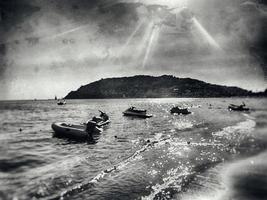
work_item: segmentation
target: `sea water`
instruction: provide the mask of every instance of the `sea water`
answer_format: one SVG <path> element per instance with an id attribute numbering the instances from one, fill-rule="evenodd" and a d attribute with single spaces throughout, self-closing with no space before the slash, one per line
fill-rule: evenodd
<path id="1" fill-rule="evenodd" d="M 267 104 L 266 99 L 210 98 L 208 99 L 117 99 L 95 100 L 69 100 L 66 105 L 58 106 L 56 101 L 0 101 L 0 199 L 119 199 L 138 199 L 225 200 L 250 200 L 267 199 Z M 84 142 L 77 142 L 65 139 L 54 138 L 51 126 L 52 122 L 82 123 L 99 114 L 98 109 L 106 112 L 110 117 L 111 122 L 98 137 L 95 144 Z M 154 117 L 147 119 L 141 119 L 123 116 L 121 112 L 131 106 L 147 110 Z M 230 103 L 240 104 L 244 101 L 251 109 L 249 112 L 230 112 L 227 108 Z M 188 107 L 192 113 L 188 115 L 170 115 L 170 109 L 176 105 Z"/>

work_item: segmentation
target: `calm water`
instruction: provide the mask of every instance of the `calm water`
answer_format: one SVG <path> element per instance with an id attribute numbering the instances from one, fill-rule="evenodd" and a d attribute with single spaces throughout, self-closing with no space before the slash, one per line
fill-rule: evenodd
<path id="1" fill-rule="evenodd" d="M 0 199 L 126 199 L 145 199 L 218 200 L 250 200 L 267 199 L 267 99 L 127 99 L 125 100 L 77 100 L 69 101 L 63 106 L 58 106 L 55 101 L 18 101 L 0 102 Z M 98 114 L 98 108 L 110 114 L 112 123 L 106 127 L 100 136 L 96 144 L 80 143 L 52 137 L 51 123 L 59 121 L 74 123 L 81 123 Z M 134 106 L 146 109 L 155 116 L 149 119 L 135 119 L 122 116 L 122 111 L 130 106 Z M 168 114 L 170 109 L 175 104 L 192 106 L 192 114 L 185 116 L 176 116 Z M 252 109 L 249 113 L 230 112 L 226 109 L 229 103 L 241 103 L 243 100 Z"/>

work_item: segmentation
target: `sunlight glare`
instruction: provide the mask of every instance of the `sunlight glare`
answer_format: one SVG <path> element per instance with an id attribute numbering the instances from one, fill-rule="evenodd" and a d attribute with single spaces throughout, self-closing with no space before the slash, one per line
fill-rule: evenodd
<path id="1" fill-rule="evenodd" d="M 144 21 L 140 21 L 134 30 L 128 38 L 123 46 L 120 51 L 119 55 L 122 55 L 125 51 L 128 45 L 129 45 L 136 34 L 140 29 L 144 23 Z"/>
<path id="2" fill-rule="evenodd" d="M 148 45 L 147 46 L 145 54 L 142 65 L 142 68 L 145 68 L 146 65 L 149 57 L 150 53 L 152 50 L 159 36 L 159 33 L 160 27 L 158 26 L 155 27 L 155 25 L 152 30 L 152 32 L 150 36 Z"/>
<path id="3" fill-rule="evenodd" d="M 204 37 L 210 45 L 214 48 L 218 50 L 221 50 L 221 47 L 220 46 L 214 39 L 207 31 L 194 16 L 192 19 L 194 24 L 195 24 L 196 27 L 199 31 Z"/>

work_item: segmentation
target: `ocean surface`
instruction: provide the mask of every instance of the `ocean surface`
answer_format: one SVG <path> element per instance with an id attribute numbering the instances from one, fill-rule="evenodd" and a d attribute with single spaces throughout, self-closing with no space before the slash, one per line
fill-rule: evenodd
<path id="1" fill-rule="evenodd" d="M 211 98 L 209 99 L 123 99 L 101 100 L 69 100 L 66 105 L 60 106 L 54 100 L 40 101 L 0 101 L 0 199 L 20 200 L 37 199 L 70 199 L 74 200 L 91 199 L 117 199 L 139 199 L 143 200 L 150 199 L 209 200 L 267 200 L 267 99 Z M 94 145 L 87 142 L 78 142 L 53 137 L 51 126 L 52 122 L 82 123 L 98 114 L 99 109 L 109 114 L 111 122 L 98 137 Z M 123 116 L 122 112 L 130 106 L 134 106 L 147 110 L 154 117 L 147 119 L 139 119 Z M 174 105 L 189 106 L 192 114 L 184 116 L 178 115 L 171 115 L 169 111 Z M 248 112 L 231 112 L 227 110 L 229 103 L 241 104 L 243 101 L 252 109 Z"/>

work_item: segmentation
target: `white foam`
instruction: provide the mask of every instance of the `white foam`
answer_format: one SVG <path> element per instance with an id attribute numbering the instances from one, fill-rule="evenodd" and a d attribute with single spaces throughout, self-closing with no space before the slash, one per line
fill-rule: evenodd
<path id="1" fill-rule="evenodd" d="M 228 126 L 230 127 L 222 128 L 224 129 L 218 132 L 214 133 L 213 132 L 213 136 L 220 137 L 224 137 L 228 139 L 230 139 L 232 138 L 232 134 L 236 134 L 235 133 L 242 135 L 246 135 L 252 133 L 252 130 L 253 132 L 255 125 L 256 127 L 256 122 L 250 118 L 245 121 L 239 123 L 233 126 Z"/>
<path id="2" fill-rule="evenodd" d="M 228 190 L 226 184 L 223 179 L 223 174 L 221 173 L 222 167 L 221 165 L 208 171 L 208 173 L 203 175 L 204 176 L 198 176 L 198 178 L 203 179 L 204 183 L 195 183 L 199 186 L 203 188 L 203 189 L 195 191 L 196 190 L 190 190 L 186 193 L 181 196 L 183 197 L 178 199 L 186 200 L 193 200 L 191 199 L 198 200 L 224 200 L 228 199 L 226 198 L 225 197 L 228 192 Z M 215 179 L 216 181 L 213 180 Z"/>
<path id="3" fill-rule="evenodd" d="M 218 184 L 214 186 L 209 182 L 205 181 L 206 188 L 202 190 L 195 192 L 191 192 L 187 193 L 183 196 L 182 200 L 192 200 L 190 199 L 199 200 L 220 200 L 233 199 L 233 195 L 236 195 L 236 191 L 232 187 L 234 180 L 235 182 L 235 177 L 248 176 L 251 174 L 257 174 L 264 173 L 267 166 L 267 161 L 266 163 L 267 155 L 267 151 L 266 151 L 258 155 L 250 157 L 237 161 L 230 163 L 223 163 L 212 170 L 215 170 L 215 174 Z M 229 133 L 233 133 L 232 130 L 239 131 L 239 133 L 248 133 L 252 130 L 255 125 L 254 121 L 250 119 L 240 123 L 230 128 L 228 127 L 225 132 L 220 131 L 220 136 Z M 207 188 L 210 184 L 213 188 Z M 207 178 L 210 179 L 215 176 L 213 175 L 210 177 Z M 212 174 L 210 170 L 208 174 Z M 241 197 L 237 198 L 241 200 Z M 240 127 L 245 126 L 242 128 Z M 263 169 L 263 171 L 260 170 Z"/>
<path id="4" fill-rule="evenodd" d="M 194 124 L 192 122 L 188 121 L 177 121 L 173 123 L 174 127 L 179 130 L 182 130 L 192 128 Z"/>
<path id="5" fill-rule="evenodd" d="M 168 176 L 164 178 L 163 179 L 163 183 L 161 184 L 157 184 L 153 186 L 152 185 L 152 190 L 153 190 L 150 195 L 142 197 L 140 198 L 143 200 L 151 200 L 155 198 L 157 194 L 164 191 L 164 189 L 166 189 L 170 187 L 177 190 L 178 191 L 182 190 L 181 189 L 182 184 L 181 184 L 183 180 L 183 177 L 190 175 L 188 172 L 180 173 L 179 175 L 178 168 L 174 169 L 172 169 L 167 172 Z M 163 194 L 166 196 L 168 196 L 168 193 Z"/>
<path id="6" fill-rule="evenodd" d="M 267 164 L 265 161 L 267 157 L 267 153 L 266 151 L 256 156 L 251 157 L 232 163 L 228 163 L 214 169 L 218 170 L 216 171 L 217 177 L 219 184 L 209 190 L 209 191 L 205 190 L 194 193 L 187 194 L 181 199 L 184 200 L 192 200 L 190 199 L 199 200 L 218 200 L 233 199 L 232 196 L 233 194 L 234 196 L 234 192 L 231 187 L 233 183 L 234 176 L 242 174 L 246 175 L 250 173 L 260 173 L 258 170 L 259 167 L 263 167 L 265 170 L 267 166 Z"/>

